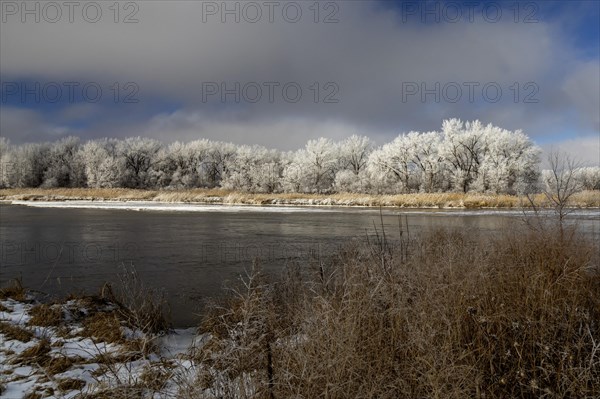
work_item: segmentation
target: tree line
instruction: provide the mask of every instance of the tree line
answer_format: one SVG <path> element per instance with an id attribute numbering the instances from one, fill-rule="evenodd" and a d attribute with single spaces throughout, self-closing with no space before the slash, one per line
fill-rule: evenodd
<path id="1" fill-rule="evenodd" d="M 6 138 L 0 138 L 0 188 L 34 187 L 149 188 L 173 189 L 218 187 L 240 191 L 268 193 L 280 192 L 319 193 L 345 192 L 364 193 L 394 193 L 468 191 L 512 194 L 536 192 L 550 175 L 540 170 L 540 150 L 521 130 L 511 131 L 477 121 L 465 122 L 458 119 L 444 120 L 440 131 L 406 133 L 377 148 L 368 137 L 354 135 L 340 142 L 324 138 L 309 140 L 305 147 L 296 151 L 284 152 L 258 146 L 241 145 L 204 139 L 166 144 L 151 138 L 102 139 L 83 142 L 75 137 L 66 137 L 55 142 L 12 145 Z M 577 168 L 575 175 L 582 189 L 600 189 L 600 167 Z"/>

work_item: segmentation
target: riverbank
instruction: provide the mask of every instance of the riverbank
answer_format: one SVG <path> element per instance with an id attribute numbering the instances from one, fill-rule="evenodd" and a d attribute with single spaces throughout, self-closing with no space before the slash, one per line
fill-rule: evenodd
<path id="1" fill-rule="evenodd" d="M 201 337 L 195 328 L 174 330 L 154 330 L 136 322 L 133 311 L 107 296 L 72 296 L 62 300 L 40 301 L 36 292 L 25 290 L 18 281 L 14 285 L 0 289 L 0 397 L 33 399 L 48 398 L 99 398 L 152 397 L 159 393 L 165 397 L 174 397 L 179 390 L 178 378 L 192 372 L 191 348 Z"/>
<path id="2" fill-rule="evenodd" d="M 470 193 L 422 193 L 387 195 L 354 194 L 350 193 L 327 194 L 275 193 L 268 194 L 252 193 L 244 193 L 218 189 L 160 190 L 69 188 L 47 189 L 36 188 L 30 189 L 0 189 L 0 201 L 124 201 L 151 201 L 165 203 L 250 205 L 328 206 L 398 207 L 407 208 L 519 208 L 532 206 L 527 200 L 518 196 Z M 591 208 L 600 207 L 600 191 L 583 191 L 573 196 L 569 205 L 578 208 Z M 539 194 L 534 197 L 535 205 L 543 207 L 548 205 L 543 195 Z"/>

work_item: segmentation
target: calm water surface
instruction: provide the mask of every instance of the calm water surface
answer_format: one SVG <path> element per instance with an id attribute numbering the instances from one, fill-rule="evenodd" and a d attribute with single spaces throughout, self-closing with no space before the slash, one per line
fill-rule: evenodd
<path id="1" fill-rule="evenodd" d="M 0 204 L 0 284 L 5 285 L 11 278 L 20 277 L 27 287 L 51 294 L 62 294 L 81 291 L 95 292 L 107 281 L 115 282 L 124 265 L 134 265 L 145 285 L 163 288 L 170 303 L 174 325 L 180 327 L 196 325 L 203 300 L 221 293 L 225 282 L 234 280 L 257 259 L 265 270 L 275 274 L 291 261 L 308 266 L 321 256 L 329 255 L 339 246 L 353 239 L 360 240 L 374 233 L 374 222 L 380 230 L 380 215 L 378 209 L 352 208 L 248 208 L 221 206 L 195 206 L 194 211 L 180 210 L 83 209 L 48 208 Z M 518 226 L 523 216 L 513 211 L 441 211 L 383 210 L 383 218 L 387 234 L 393 238 L 398 237 L 398 215 L 407 215 L 411 233 L 442 227 L 492 234 L 504 226 Z M 600 238 L 600 211 L 579 211 L 572 217 L 587 234 Z"/>

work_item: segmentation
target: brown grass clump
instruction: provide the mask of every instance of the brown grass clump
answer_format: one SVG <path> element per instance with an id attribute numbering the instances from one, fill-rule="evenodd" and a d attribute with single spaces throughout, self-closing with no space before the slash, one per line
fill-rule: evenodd
<path id="1" fill-rule="evenodd" d="M 158 192 L 151 190 L 125 189 L 97 188 L 18 188 L 13 189 L 4 189 L 0 190 L 0 199 L 42 201 L 53 200 L 104 200 L 117 199 L 140 200 L 150 200 L 155 197 Z"/>
<path id="2" fill-rule="evenodd" d="M 154 392 L 157 392 L 163 389 L 168 380 L 171 376 L 171 372 L 165 368 L 160 366 L 155 366 L 153 367 L 147 366 L 140 375 L 139 386 L 150 390 Z"/>
<path id="3" fill-rule="evenodd" d="M 17 301 L 25 301 L 26 299 L 27 293 L 20 279 L 14 279 L 12 286 L 5 287 L 0 289 L 0 300 L 3 300 L 11 298 Z"/>
<path id="4" fill-rule="evenodd" d="M 600 397 L 600 269 L 598 247 L 573 231 L 561 235 L 547 231 L 534 232 L 516 229 L 499 238 L 453 231 L 437 231 L 414 238 L 400 250 L 393 243 L 381 239 L 363 248 L 353 245 L 325 262 L 315 265 L 314 272 L 292 272 L 280 283 L 267 283 L 255 272 L 231 300 L 212 310 L 200 330 L 211 333 L 210 341 L 196 352 L 196 358 L 208 366 L 198 374 L 198 385 L 218 396 L 238 396 L 242 390 L 250 397 L 406 398 Z"/>
<path id="5" fill-rule="evenodd" d="M 31 318 L 27 324 L 34 326 L 43 326 L 47 327 L 52 326 L 58 326 L 62 324 L 63 318 L 63 314 L 62 309 L 59 305 L 57 306 L 52 306 L 45 304 L 38 304 L 31 308 L 30 313 Z"/>
<path id="6" fill-rule="evenodd" d="M 123 340 L 123 334 L 121 328 L 121 323 L 116 311 L 109 312 L 99 312 L 92 315 L 83 321 L 83 330 L 82 335 L 91 337 L 97 341 L 100 341 L 108 343 L 121 343 Z"/>
<path id="7" fill-rule="evenodd" d="M 79 390 L 83 388 L 86 384 L 86 382 L 82 380 L 70 378 L 65 378 L 67 379 L 61 379 L 57 381 L 57 385 L 60 391 L 65 392 L 75 390 Z"/>
<path id="8" fill-rule="evenodd" d="M 269 299 L 269 287 L 260 273 L 251 273 L 241 289 L 236 291 L 224 306 L 213 309 L 206 317 L 203 323 L 202 329 L 211 333 L 212 339 L 194 354 L 196 359 L 203 366 L 197 376 L 197 387 L 201 390 L 212 388 L 216 389 L 215 394 L 225 397 L 235 397 L 240 387 L 231 385 L 215 376 L 211 369 L 221 370 L 227 378 L 232 380 L 245 375 L 254 375 L 261 387 L 255 394 L 260 397 L 269 386 L 271 358 L 272 351 L 270 347 L 273 336 L 272 320 L 274 313 L 273 305 Z M 252 392 L 256 387 L 246 386 L 241 382 L 243 392 Z"/>
<path id="9" fill-rule="evenodd" d="M 147 287 L 138 276 L 136 269 L 133 267 L 124 267 L 123 271 L 120 275 L 120 283 L 116 294 L 112 294 L 112 289 L 109 290 L 119 305 L 119 315 L 124 322 L 133 329 L 138 329 L 148 335 L 154 335 L 167 331 L 170 327 L 167 317 L 167 308 L 165 299 L 162 291 Z"/>
<path id="10" fill-rule="evenodd" d="M 156 345 L 151 337 L 145 337 L 143 338 L 129 339 L 123 342 L 122 343 L 122 354 L 129 357 L 134 358 L 138 358 L 147 356 L 152 353 L 156 353 L 160 350 Z"/>
<path id="11" fill-rule="evenodd" d="M 23 342 L 29 342 L 33 338 L 33 334 L 29 331 L 23 328 L 19 327 L 15 325 L 4 322 L 0 322 L 0 333 L 4 335 L 9 339 L 17 340 Z"/>
<path id="12" fill-rule="evenodd" d="M 72 359 L 66 356 L 60 356 L 52 358 L 47 362 L 46 369 L 50 375 L 54 375 L 59 374 L 66 371 L 71 368 L 74 363 Z"/>
<path id="13" fill-rule="evenodd" d="M 86 399 L 142 399 L 147 398 L 146 392 L 144 388 L 136 387 L 122 386 L 112 388 L 100 391 L 101 392 L 88 393 L 83 396 Z"/>
<path id="14" fill-rule="evenodd" d="M 581 192 L 575 193 L 571 199 L 571 206 L 575 206 L 584 208 L 587 207 L 600 207 L 600 190 L 586 190 Z"/>
<path id="15" fill-rule="evenodd" d="M 38 365 L 43 366 L 47 365 L 51 359 L 48 353 L 51 351 L 50 342 L 46 339 L 41 339 L 37 344 L 26 349 L 17 356 L 13 361 L 14 364 L 34 365 Z"/>

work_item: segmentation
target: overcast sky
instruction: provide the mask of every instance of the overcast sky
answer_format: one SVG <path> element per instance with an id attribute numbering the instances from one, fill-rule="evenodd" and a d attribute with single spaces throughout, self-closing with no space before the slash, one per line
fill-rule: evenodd
<path id="1" fill-rule="evenodd" d="M 138 136 L 154 137 L 166 142 L 206 138 L 285 149 L 299 148 L 310 138 L 323 136 L 338 140 L 355 133 L 370 136 L 380 145 L 403 132 L 438 130 L 443 119 L 457 117 L 466 120 L 476 119 L 510 129 L 521 129 L 544 148 L 564 148 L 591 164 L 600 164 L 600 1 L 475 2 L 407 1 L 265 2 L 142 1 L 120 2 L 116 8 L 113 1 L 82 2 L 2 1 L 0 33 L 1 135 L 16 143 L 51 140 L 70 135 L 88 138 Z"/>

